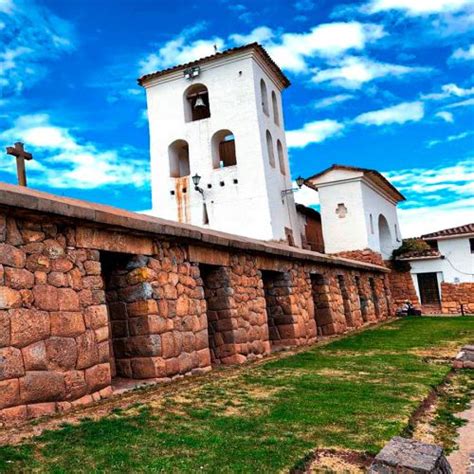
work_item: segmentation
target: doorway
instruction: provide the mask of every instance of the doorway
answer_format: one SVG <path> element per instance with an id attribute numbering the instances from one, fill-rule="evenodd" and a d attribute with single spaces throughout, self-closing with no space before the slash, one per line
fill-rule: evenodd
<path id="1" fill-rule="evenodd" d="M 423 273 L 417 274 L 418 286 L 419 287 L 420 299 L 422 305 L 440 305 L 440 298 L 437 275 L 434 271 L 429 273 Z"/>

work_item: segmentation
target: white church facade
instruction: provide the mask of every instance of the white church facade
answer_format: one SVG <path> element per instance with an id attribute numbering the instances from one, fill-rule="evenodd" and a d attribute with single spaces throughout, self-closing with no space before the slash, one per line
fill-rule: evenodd
<path id="1" fill-rule="evenodd" d="M 319 192 L 321 215 L 315 218 L 316 211 L 308 212 L 295 204 L 285 136 L 282 100 L 282 92 L 291 83 L 261 46 L 255 43 L 226 51 L 189 63 L 143 76 L 138 82 L 146 89 L 149 125 L 152 184 L 152 215 L 177 221 L 262 240 L 281 242 L 328 253 L 370 248 L 388 259 L 394 249 L 402 245 L 397 214 L 397 204 L 405 198 L 379 173 L 373 170 L 336 165 L 305 180 L 300 179 L 298 185 L 303 183 Z"/>
<path id="2" fill-rule="evenodd" d="M 298 221 L 294 199 L 290 191 L 291 181 L 285 135 L 281 92 L 289 85 L 289 81 L 260 45 L 252 44 L 210 56 L 197 61 L 142 77 L 139 82 L 146 90 L 149 126 L 152 182 L 152 214 L 164 218 L 264 240 L 283 241 L 301 247 L 300 231 L 296 231 Z"/>

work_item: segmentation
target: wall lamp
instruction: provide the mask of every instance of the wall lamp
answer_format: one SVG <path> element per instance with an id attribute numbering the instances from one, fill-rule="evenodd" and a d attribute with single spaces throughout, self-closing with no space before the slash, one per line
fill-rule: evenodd
<path id="1" fill-rule="evenodd" d="M 194 189 L 203 195 L 204 198 L 204 191 L 199 185 L 201 178 L 201 176 L 196 173 L 193 177 L 192 175 L 192 180 L 194 185 Z"/>
<path id="2" fill-rule="evenodd" d="M 300 190 L 304 183 L 305 182 L 305 178 L 298 176 L 296 179 L 297 188 L 293 188 L 285 189 L 281 191 L 281 195 L 282 201 L 286 195 L 292 194 Z"/>

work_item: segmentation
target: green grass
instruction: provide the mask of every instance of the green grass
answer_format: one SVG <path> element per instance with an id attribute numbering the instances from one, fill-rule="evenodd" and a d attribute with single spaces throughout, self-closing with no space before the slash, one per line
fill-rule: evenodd
<path id="1" fill-rule="evenodd" d="M 0 448 L 0 471 L 13 472 L 156 472 L 275 472 L 292 468 L 314 447 L 358 450 L 374 454 L 393 436 L 401 433 L 406 426 L 410 415 L 433 387 L 439 384 L 450 370 L 450 363 L 442 360 L 432 361 L 447 347 L 455 348 L 474 339 L 474 317 L 428 318 L 404 319 L 290 356 L 201 379 L 158 396 L 159 391 L 152 389 L 143 392 L 141 402 L 123 410 L 117 410 L 99 421 L 84 420 L 80 424 L 45 433 L 21 446 Z"/>

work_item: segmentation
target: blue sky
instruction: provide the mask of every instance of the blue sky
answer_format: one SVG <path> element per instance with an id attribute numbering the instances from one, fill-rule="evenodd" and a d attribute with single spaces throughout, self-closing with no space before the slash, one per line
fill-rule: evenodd
<path id="1" fill-rule="evenodd" d="M 4 147 L 21 139 L 34 154 L 35 160 L 28 163 L 29 185 L 42 190 L 136 210 L 150 208 L 148 132 L 144 91 L 135 83 L 139 75 L 211 54 L 215 45 L 222 49 L 258 40 L 291 79 L 292 85 L 284 94 L 284 112 L 292 175 L 309 176 L 336 162 L 381 170 L 408 198 L 399 211 L 405 237 L 473 221 L 474 177 L 474 0 L 368 0 L 339 2 L 327 0 L 208 0 L 204 1 L 118 0 L 0 0 L 0 145 Z M 0 162 L 0 180 L 16 183 L 14 158 L 5 155 Z M 301 203 L 317 206 L 317 193 L 308 189 L 296 194 Z"/>

